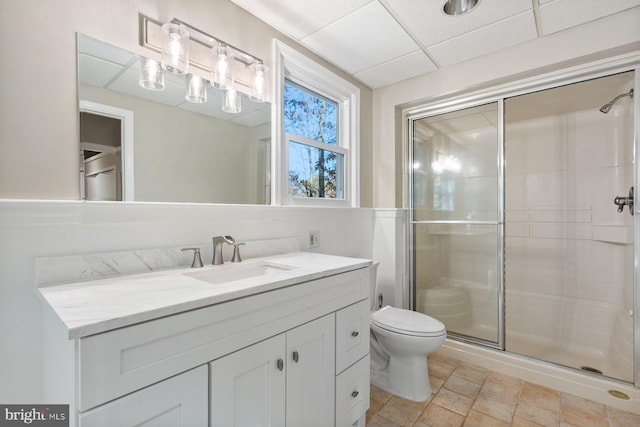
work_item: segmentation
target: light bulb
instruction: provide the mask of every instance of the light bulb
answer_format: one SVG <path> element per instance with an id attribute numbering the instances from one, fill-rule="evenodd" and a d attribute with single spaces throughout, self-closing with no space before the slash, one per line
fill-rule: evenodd
<path id="1" fill-rule="evenodd" d="M 178 24 L 167 23 L 162 26 L 162 65 L 165 70 L 181 75 L 186 74 L 188 70 L 189 54 L 189 34 L 187 30 Z"/>
<path id="2" fill-rule="evenodd" d="M 217 59 L 214 68 L 213 81 L 220 89 L 224 89 L 232 87 L 234 82 L 233 67 L 233 52 L 225 45 L 220 43 L 217 48 Z"/>
<path id="3" fill-rule="evenodd" d="M 254 66 L 255 72 L 251 89 L 251 94 L 250 98 L 254 101 L 261 102 L 265 102 L 267 99 L 267 69 L 265 65 L 261 62 L 257 62 Z"/>

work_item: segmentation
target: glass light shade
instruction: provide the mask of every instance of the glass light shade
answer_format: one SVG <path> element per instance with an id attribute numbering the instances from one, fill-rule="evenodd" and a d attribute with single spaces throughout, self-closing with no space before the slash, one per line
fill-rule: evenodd
<path id="1" fill-rule="evenodd" d="M 268 98 L 268 79 L 267 68 L 264 64 L 260 62 L 256 62 L 253 66 L 254 71 L 254 75 L 252 83 L 251 92 L 250 98 L 254 101 L 259 102 L 265 102 Z"/>
<path id="2" fill-rule="evenodd" d="M 207 101 L 206 80 L 202 79 L 199 75 L 187 74 L 186 76 L 187 92 L 185 98 L 188 101 L 194 103 L 203 103 Z"/>
<path id="3" fill-rule="evenodd" d="M 164 81 L 164 71 L 160 62 L 156 61 L 156 60 L 144 57 L 140 57 L 139 85 L 146 89 L 153 90 L 164 90 L 165 86 Z"/>
<path id="4" fill-rule="evenodd" d="M 164 69 L 171 72 L 182 75 L 187 73 L 189 60 L 189 32 L 183 27 L 177 24 L 167 23 L 162 26 L 162 64 Z"/>
<path id="5" fill-rule="evenodd" d="M 224 89 L 233 87 L 234 81 L 234 54 L 232 49 L 220 42 L 214 50 L 216 62 L 213 71 L 213 78 L 212 83 L 220 89 Z"/>
<path id="6" fill-rule="evenodd" d="M 232 88 L 223 90 L 223 104 L 222 108 L 224 112 L 231 113 L 240 113 L 242 108 L 241 107 L 241 93 Z"/>

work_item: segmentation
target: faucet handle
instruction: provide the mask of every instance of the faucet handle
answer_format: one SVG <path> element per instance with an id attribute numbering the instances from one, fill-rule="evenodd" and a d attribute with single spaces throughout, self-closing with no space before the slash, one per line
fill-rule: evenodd
<path id="1" fill-rule="evenodd" d="M 188 250 L 192 250 L 194 251 L 194 255 L 193 260 L 191 266 L 191 268 L 198 268 L 203 267 L 203 263 L 201 258 L 200 249 L 199 247 L 186 247 L 188 248 L 183 248 L 181 249 L 183 252 Z"/>
<path id="2" fill-rule="evenodd" d="M 241 262 L 242 260 L 240 255 L 239 246 L 247 244 L 242 242 L 243 243 L 235 243 L 233 244 L 234 248 L 233 256 L 232 257 L 231 262 Z"/>

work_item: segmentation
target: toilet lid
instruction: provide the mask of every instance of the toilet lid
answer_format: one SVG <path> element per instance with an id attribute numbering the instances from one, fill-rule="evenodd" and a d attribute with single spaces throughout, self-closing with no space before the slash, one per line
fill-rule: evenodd
<path id="1" fill-rule="evenodd" d="M 421 313 L 389 306 L 383 308 L 371 314 L 371 319 L 372 323 L 381 328 L 406 335 L 425 336 L 440 336 L 446 333 L 444 324 L 438 320 Z"/>

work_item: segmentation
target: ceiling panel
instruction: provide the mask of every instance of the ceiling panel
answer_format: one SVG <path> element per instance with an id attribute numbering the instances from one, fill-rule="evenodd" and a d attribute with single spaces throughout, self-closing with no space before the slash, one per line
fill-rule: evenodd
<path id="1" fill-rule="evenodd" d="M 543 2 L 540 7 L 540 12 L 543 35 L 547 35 L 606 16 L 640 5 L 640 0 L 556 0 L 552 1 Z M 640 23 L 638 25 L 640 29 Z"/>
<path id="2" fill-rule="evenodd" d="M 448 40 L 428 48 L 428 51 L 438 65 L 445 66 L 457 63 L 525 42 L 536 38 L 537 34 L 533 12 L 528 11 Z"/>
<path id="3" fill-rule="evenodd" d="M 414 35 L 422 46 L 426 47 L 477 29 L 528 10 L 532 10 L 532 0 L 482 0 L 480 6 L 471 12 L 455 17 L 445 14 L 443 10 L 444 1 L 387 0 L 383 0 L 390 10 L 400 21 L 406 29 Z"/>
<path id="4" fill-rule="evenodd" d="M 371 87 L 377 87 L 384 86 L 391 78 L 403 80 L 418 76 L 427 73 L 436 69 L 434 64 L 425 54 L 422 50 L 420 50 L 406 55 L 357 73 L 354 75 L 364 83 Z"/>
<path id="5" fill-rule="evenodd" d="M 336 20 L 364 6 L 377 0 L 272 0 L 265 1 L 246 0 L 233 0 L 234 3 L 247 10 L 280 31 L 296 39 L 302 38 L 330 24 Z"/>
<path id="6" fill-rule="evenodd" d="M 303 38 L 302 42 L 313 50 L 342 68 L 349 72 L 354 73 L 367 69 L 375 65 L 388 61 L 417 50 L 419 47 L 403 29 L 384 8 L 380 3 L 374 2 L 344 17 L 307 37 Z"/>

